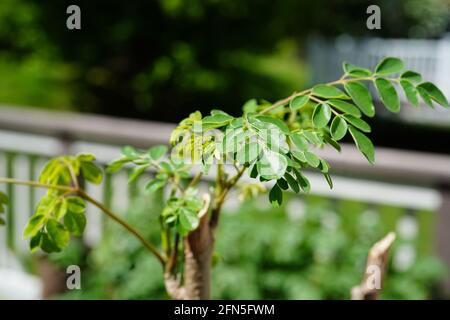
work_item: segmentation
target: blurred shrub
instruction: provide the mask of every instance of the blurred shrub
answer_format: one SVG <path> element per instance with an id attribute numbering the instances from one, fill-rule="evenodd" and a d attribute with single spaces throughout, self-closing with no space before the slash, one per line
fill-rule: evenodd
<path id="1" fill-rule="evenodd" d="M 71 107 L 83 111 L 176 122 L 180 120 L 193 108 L 206 112 L 213 108 L 220 108 L 233 113 L 239 111 L 243 102 L 252 97 L 273 100 L 299 89 L 304 84 L 307 72 L 300 57 L 304 40 L 313 33 L 331 37 L 344 33 L 348 34 L 392 37 L 407 36 L 422 37 L 439 36 L 447 29 L 449 18 L 449 0 L 331 0 L 309 1 L 287 0 L 280 1 L 266 0 L 168 0 L 148 1 L 70 0 L 57 1 L 49 0 L 1 0 L 0 8 L 0 78 L 10 80 L 1 82 L 0 101 L 4 102 L 52 107 Z M 82 15 L 82 30 L 69 32 L 66 27 L 66 7 L 71 4 L 80 5 Z M 366 28 L 366 9 L 369 4 L 378 4 L 382 9 L 382 29 L 375 32 Z"/>
<path id="2" fill-rule="evenodd" d="M 407 211 L 396 208 L 370 208 L 363 204 L 349 201 L 334 201 L 308 196 L 303 200 L 292 198 L 285 207 L 276 209 L 260 205 L 266 201 L 249 201 L 242 204 L 232 199 L 221 222 L 217 239 L 217 251 L 213 276 L 213 297 L 227 299 L 348 299 L 351 287 L 361 282 L 369 248 L 389 230 L 398 228 L 401 217 L 406 217 Z M 167 299 L 161 280 L 161 268 L 154 258 L 141 248 L 139 244 L 116 225 L 108 223 L 106 231 L 100 244 L 92 249 L 83 272 L 82 290 L 67 293 L 64 298 L 101 299 Z M 436 284 L 445 276 L 445 267 L 429 250 L 431 239 L 426 229 L 433 226 L 421 217 L 433 218 L 432 212 L 416 213 L 420 229 L 413 239 L 407 234 L 415 233 L 411 225 L 405 224 L 400 231 L 391 255 L 391 262 L 382 297 L 386 299 L 423 299 L 434 297 Z M 151 237 L 156 234 L 158 202 L 150 200 L 135 203 L 134 209 L 127 214 L 127 218 Z M 415 255 L 405 260 L 402 253 L 412 243 Z"/>

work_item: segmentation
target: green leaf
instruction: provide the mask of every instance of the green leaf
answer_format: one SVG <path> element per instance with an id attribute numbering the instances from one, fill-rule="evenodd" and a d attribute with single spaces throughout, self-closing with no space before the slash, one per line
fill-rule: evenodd
<path id="1" fill-rule="evenodd" d="M 276 183 L 272 188 L 269 193 L 269 200 L 271 204 L 275 207 L 277 207 L 281 205 L 283 200 L 282 191 L 278 185 Z"/>
<path id="2" fill-rule="evenodd" d="M 324 135 L 324 138 L 325 142 L 332 146 L 335 149 L 339 152 L 341 152 L 341 147 L 339 143 L 333 139 L 332 138 L 332 137 L 328 135 Z"/>
<path id="3" fill-rule="evenodd" d="M 314 132 L 307 131 L 303 131 L 302 133 L 307 140 L 311 143 L 315 145 L 320 145 L 322 142 L 322 140 L 318 134 Z"/>
<path id="4" fill-rule="evenodd" d="M 42 234 L 43 233 L 39 232 L 37 234 L 32 237 L 31 237 L 29 245 L 30 251 L 33 252 L 38 248 L 41 246 Z"/>
<path id="5" fill-rule="evenodd" d="M 360 117 L 361 115 L 361 113 L 359 109 L 355 106 L 345 101 L 337 100 L 336 100 L 333 99 L 328 101 L 328 104 L 332 105 L 335 108 L 347 114 L 348 114 L 352 115 L 356 117 Z"/>
<path id="6" fill-rule="evenodd" d="M 349 75 L 353 77 L 367 77 L 372 75 L 372 72 L 368 69 L 362 68 L 352 64 L 345 62 L 344 61 L 343 66 L 344 72 Z"/>
<path id="7" fill-rule="evenodd" d="M 298 149 L 302 150 L 306 150 L 308 147 L 308 142 L 302 135 L 297 133 L 294 133 L 290 135 L 290 138 L 292 142 Z"/>
<path id="8" fill-rule="evenodd" d="M 304 151 L 304 153 L 307 163 L 312 167 L 318 167 L 320 163 L 320 159 L 313 153 L 308 151 Z"/>
<path id="9" fill-rule="evenodd" d="M 224 126 L 230 123 L 233 119 L 233 117 L 229 115 L 225 114 L 214 114 L 216 115 L 206 116 L 202 121 L 202 125 L 206 127 L 207 128 L 215 128 Z"/>
<path id="10" fill-rule="evenodd" d="M 375 71 L 375 73 L 379 75 L 386 75 L 398 73 L 402 71 L 404 67 L 404 65 L 403 61 L 397 58 L 389 57 L 388 57 L 384 59 L 376 66 Z"/>
<path id="11" fill-rule="evenodd" d="M 5 225 L 6 222 L 5 221 L 1 216 L 0 218 L 0 225 Z"/>
<path id="12" fill-rule="evenodd" d="M 300 190 L 300 188 L 298 183 L 291 174 L 287 173 L 286 172 L 285 176 L 284 176 L 290 188 L 296 193 L 298 193 Z"/>
<path id="13" fill-rule="evenodd" d="M 289 189 L 289 185 L 288 185 L 287 181 L 282 178 L 281 178 L 277 180 L 277 183 L 279 187 L 283 190 L 287 190 Z"/>
<path id="14" fill-rule="evenodd" d="M 148 151 L 148 153 L 152 160 L 157 161 L 161 159 L 168 150 L 167 146 L 163 145 L 152 146 Z"/>
<path id="15" fill-rule="evenodd" d="M 326 160 L 322 159 L 320 159 L 320 163 L 319 168 L 320 169 L 322 173 L 328 173 L 329 171 L 330 166 Z"/>
<path id="16" fill-rule="evenodd" d="M 70 235 L 68 231 L 64 226 L 54 219 L 49 219 L 46 224 L 46 229 L 48 234 L 55 244 L 60 248 L 64 248 L 68 245 L 70 237 Z"/>
<path id="17" fill-rule="evenodd" d="M 148 167 L 148 165 L 145 165 L 141 166 L 133 168 L 130 174 L 128 179 L 128 183 L 130 183 L 136 180 Z"/>
<path id="18" fill-rule="evenodd" d="M 81 153 L 76 156 L 77 160 L 81 162 L 91 162 L 96 160 L 96 158 L 94 154 L 88 153 Z"/>
<path id="19" fill-rule="evenodd" d="M 304 152 L 305 151 L 291 151 L 292 155 L 301 162 L 307 162 Z"/>
<path id="20" fill-rule="evenodd" d="M 264 150 L 263 157 L 259 160 L 258 165 L 258 170 L 261 176 L 262 177 L 269 180 L 273 179 L 277 179 L 281 178 L 284 174 L 287 168 L 287 160 L 285 156 L 277 152 L 269 150 Z"/>
<path id="21" fill-rule="evenodd" d="M 258 174 L 258 168 L 257 164 L 255 164 L 250 171 L 250 177 L 254 179 L 257 178 Z"/>
<path id="22" fill-rule="evenodd" d="M 68 203 L 66 199 L 67 198 L 64 198 L 55 206 L 54 211 L 55 218 L 58 220 L 64 217 L 67 212 L 68 208 Z"/>
<path id="23" fill-rule="evenodd" d="M 419 83 L 422 81 L 422 77 L 419 73 L 412 71 L 408 71 L 410 70 L 406 71 L 401 75 L 401 79 L 404 79 L 409 81 L 413 83 Z"/>
<path id="24" fill-rule="evenodd" d="M 331 190 L 332 188 L 333 190 L 333 184 L 330 174 L 326 173 L 323 173 L 323 175 L 325 178 Z"/>
<path id="25" fill-rule="evenodd" d="M 0 205 L 4 205 L 3 204 L 7 205 L 9 203 L 9 199 L 7 195 L 0 191 Z"/>
<path id="26" fill-rule="evenodd" d="M 430 82 L 426 82 L 418 85 L 418 88 L 421 88 L 425 90 L 430 98 L 436 102 L 440 105 L 444 107 L 450 107 L 448 101 L 445 96 L 439 88 L 432 83 Z"/>
<path id="27" fill-rule="evenodd" d="M 26 226 L 23 234 L 23 238 L 25 238 L 33 236 L 38 232 L 45 223 L 47 219 L 47 217 L 41 214 L 39 214 L 31 217 L 28 222 Z"/>
<path id="28" fill-rule="evenodd" d="M 298 182 L 300 186 L 304 192 L 309 192 L 310 190 L 310 184 L 309 180 L 299 171 L 300 170 L 294 169 L 294 172 Z"/>
<path id="29" fill-rule="evenodd" d="M 331 117 L 331 110 L 328 104 L 324 103 L 321 103 L 316 106 L 313 113 L 312 119 L 314 124 L 316 128 L 321 128 L 327 125 Z"/>
<path id="30" fill-rule="evenodd" d="M 213 115 L 220 114 L 224 115 L 228 115 L 229 117 L 229 114 L 221 110 L 217 109 L 212 109 L 214 110 L 211 110 L 210 114 Z"/>
<path id="31" fill-rule="evenodd" d="M 124 147 L 123 147 L 121 152 L 124 156 L 133 158 L 138 156 L 138 154 L 134 147 L 130 146 L 126 146 Z"/>
<path id="32" fill-rule="evenodd" d="M 191 211 L 184 208 L 180 209 L 179 221 L 183 228 L 189 231 L 195 230 L 198 227 L 199 223 L 199 219 L 198 215 L 194 212 Z"/>
<path id="33" fill-rule="evenodd" d="M 237 161 L 241 164 L 252 163 L 258 158 L 261 152 L 261 148 L 258 143 L 254 142 L 248 144 L 246 144 L 239 150 L 238 151 L 236 155 L 236 161 Z"/>
<path id="34" fill-rule="evenodd" d="M 249 99 L 243 106 L 243 111 L 246 113 L 252 113 L 257 111 L 258 104 L 256 99 Z"/>
<path id="35" fill-rule="evenodd" d="M 288 134 L 290 133 L 290 131 L 287 125 L 281 120 L 280 119 L 268 116 L 257 116 L 256 119 L 257 119 L 264 122 L 273 124 L 277 126 L 283 133 Z"/>
<path id="36" fill-rule="evenodd" d="M 243 144 L 248 136 L 247 131 L 243 131 L 243 128 L 238 128 L 231 130 L 227 130 L 225 135 L 219 146 L 223 153 L 236 152 L 242 142 Z"/>
<path id="37" fill-rule="evenodd" d="M 86 218 L 84 213 L 74 212 L 69 211 L 64 217 L 64 224 L 67 229 L 74 235 L 77 236 L 81 236 L 83 233 L 85 229 L 86 223 Z"/>
<path id="38" fill-rule="evenodd" d="M 347 99 L 351 98 L 349 97 L 342 91 L 334 86 L 330 85 L 319 84 L 319 85 L 314 86 L 312 89 L 312 94 L 315 96 L 329 99 L 333 98 L 338 99 Z"/>
<path id="39" fill-rule="evenodd" d="M 61 249 L 49 235 L 45 233 L 42 233 L 41 236 L 40 243 L 40 247 L 43 251 L 47 253 L 59 252 L 62 250 Z"/>
<path id="40" fill-rule="evenodd" d="M 416 88 L 419 94 L 427 105 L 432 108 L 434 108 L 433 102 L 430 96 L 427 91 L 423 88 L 418 86 Z"/>
<path id="41" fill-rule="evenodd" d="M 169 163 L 164 161 L 165 162 L 161 162 L 160 165 L 164 173 L 165 172 L 169 174 L 173 173 L 174 169 Z"/>
<path id="42" fill-rule="evenodd" d="M 99 184 L 102 182 L 103 178 L 103 173 L 101 169 L 91 162 L 81 162 L 81 169 L 83 176 L 86 180 L 95 184 Z"/>
<path id="43" fill-rule="evenodd" d="M 343 138 L 347 132 L 348 127 L 347 123 L 342 117 L 336 116 L 333 120 L 330 127 L 330 132 L 333 138 L 337 141 Z"/>
<path id="44" fill-rule="evenodd" d="M 63 168 L 61 164 L 59 159 L 50 159 L 52 160 L 48 161 L 41 172 L 39 179 L 39 182 L 42 183 L 52 184 L 56 184 L 57 180 L 59 177 Z"/>
<path id="45" fill-rule="evenodd" d="M 343 117 L 351 124 L 360 130 L 367 133 L 371 132 L 371 129 L 368 123 L 363 120 L 359 118 L 354 117 L 350 115 L 344 115 Z"/>
<path id="46" fill-rule="evenodd" d="M 68 210 L 72 212 L 79 213 L 84 213 L 86 209 L 86 206 L 84 201 L 82 198 L 75 196 L 69 196 L 71 197 L 67 197 L 66 200 L 68 204 Z"/>
<path id="47" fill-rule="evenodd" d="M 378 92 L 383 103 L 389 111 L 396 113 L 400 111 L 400 101 L 395 88 L 394 87 L 389 81 L 383 78 L 377 78 L 375 81 L 375 85 Z"/>
<path id="48" fill-rule="evenodd" d="M 166 181 L 165 180 L 153 179 L 155 180 L 151 180 L 145 187 L 145 189 L 148 193 L 152 193 L 162 188 L 166 183 Z"/>
<path id="49" fill-rule="evenodd" d="M 361 110 L 366 116 L 373 117 L 375 114 L 375 108 L 373 104 L 372 98 L 369 91 L 366 86 L 358 82 L 349 82 L 344 85 L 344 87 L 355 103 Z"/>
<path id="50" fill-rule="evenodd" d="M 308 103 L 309 99 L 309 97 L 307 96 L 298 96 L 290 100 L 290 108 L 293 110 L 297 110 L 299 109 Z"/>
<path id="51" fill-rule="evenodd" d="M 373 145 L 369 138 L 355 128 L 351 126 L 350 125 L 349 130 L 355 143 L 357 147 L 360 151 L 367 159 L 369 162 L 373 164 L 375 160 L 374 146 Z"/>
<path id="52" fill-rule="evenodd" d="M 109 163 L 106 170 L 109 173 L 114 173 L 118 171 L 127 163 L 131 161 L 129 158 L 120 158 Z"/>
<path id="53" fill-rule="evenodd" d="M 414 106 L 419 106 L 418 92 L 417 91 L 415 87 L 410 81 L 406 80 L 400 80 L 400 83 L 405 93 L 405 95 L 408 101 Z"/>

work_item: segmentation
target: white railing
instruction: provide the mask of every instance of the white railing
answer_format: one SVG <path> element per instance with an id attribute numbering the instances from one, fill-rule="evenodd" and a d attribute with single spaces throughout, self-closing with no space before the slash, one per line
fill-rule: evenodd
<path id="1" fill-rule="evenodd" d="M 154 144 L 166 142 L 174 125 L 151 122 L 119 119 L 108 117 L 12 108 L 2 106 L 0 110 L 0 175 L 26 179 L 36 179 L 39 171 L 48 157 L 66 153 L 74 154 L 85 150 L 96 154 L 100 163 L 104 164 L 118 156 L 122 145 L 128 144 L 146 148 Z M 311 180 L 313 194 L 340 199 L 354 199 L 373 204 L 388 204 L 402 207 L 412 211 L 424 209 L 438 213 L 439 224 L 436 226 L 439 240 L 438 250 L 444 260 L 450 262 L 450 253 L 447 249 L 447 245 L 450 240 L 450 214 L 450 193 L 445 186 L 450 185 L 450 156 L 377 148 L 377 164 L 371 167 L 353 146 L 345 145 L 341 154 L 329 149 L 320 151 L 322 156 L 331 162 L 335 185 L 331 192 L 323 178 L 312 173 L 307 174 Z M 7 226 L 0 229 L 0 270 L 18 270 L 12 253 L 20 255 L 27 254 L 27 243 L 22 238 L 22 231 L 37 202 L 43 191 L 21 186 L 8 186 L 0 185 L 0 189 L 8 192 L 12 197 L 12 202 L 9 208 Z M 128 208 L 130 187 L 127 183 L 127 173 L 123 172 L 109 177 L 101 186 L 89 186 L 88 193 L 122 213 Z M 86 243 L 95 244 L 102 236 L 102 215 L 92 207 L 87 207 L 88 223 L 85 238 Z"/>
<path id="2" fill-rule="evenodd" d="M 355 38 L 345 35 L 332 39 L 316 37 L 311 38 L 308 43 L 308 57 L 312 70 L 313 83 L 329 81 L 339 78 L 342 73 L 342 60 L 364 67 L 373 68 L 383 57 L 390 56 L 398 57 L 404 60 L 407 68 L 421 73 L 426 80 L 436 83 L 446 95 L 450 97 L 450 33 L 440 39 L 392 39 L 370 38 Z M 440 107 L 433 109 L 426 108 L 408 108 L 407 112 L 400 112 L 400 116 L 403 120 L 421 123 L 436 123 L 450 126 L 450 113 Z M 406 101 L 402 93 L 402 101 Z"/>

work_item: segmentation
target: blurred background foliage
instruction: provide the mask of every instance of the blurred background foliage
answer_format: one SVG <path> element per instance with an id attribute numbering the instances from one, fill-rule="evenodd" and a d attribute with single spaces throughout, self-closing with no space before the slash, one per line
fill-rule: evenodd
<path id="1" fill-rule="evenodd" d="M 273 100 L 287 95 L 308 83 L 308 68 L 303 58 L 305 41 L 311 35 L 335 36 L 344 33 L 357 36 L 367 34 L 385 37 L 438 37 L 448 29 L 450 0 L 379 0 L 375 1 L 351 0 L 306 1 L 292 0 L 277 1 L 267 0 L 198 0 L 106 1 L 2 0 L 0 4 L 0 75 L 0 102 L 60 109 L 69 109 L 120 116 L 176 122 L 183 118 L 194 107 L 204 111 L 219 107 L 231 113 L 237 113 L 244 101 L 251 97 Z M 382 6 L 382 30 L 372 31 L 365 28 L 366 9 L 371 3 Z M 78 4 L 81 8 L 82 30 L 69 32 L 66 27 L 66 9 L 69 4 Z"/>
<path id="2" fill-rule="evenodd" d="M 404 209 L 387 206 L 371 206 L 357 201 L 345 200 L 336 201 L 315 196 L 298 197 L 292 195 L 282 208 L 273 208 L 263 199 L 241 202 L 234 198 L 229 201 L 218 233 L 213 274 L 213 298 L 222 299 L 349 299 L 351 287 L 361 282 L 369 248 L 389 231 L 401 228 L 400 218 L 408 214 Z M 106 230 L 99 245 L 87 254 L 81 243 L 74 244 L 63 253 L 52 255 L 52 260 L 63 267 L 73 264 L 83 265 L 83 290 L 73 290 L 59 297 L 67 299 L 167 299 L 161 280 L 162 269 L 156 260 L 145 251 L 138 242 L 116 225 L 108 221 Z M 415 238 L 400 231 L 392 252 L 382 299 L 424 299 L 441 297 L 436 285 L 446 277 L 446 268 L 433 254 L 432 244 L 434 235 L 428 232 L 435 216 L 430 212 L 417 212 L 413 213 L 420 226 Z M 126 218 L 157 242 L 159 200 L 139 197 L 135 199 L 131 210 L 126 214 Z M 413 256 L 411 252 L 407 248 L 413 248 Z"/>
<path id="3" fill-rule="evenodd" d="M 76 0 L 0 0 L 0 103 L 104 114 L 125 117 L 177 122 L 196 108 L 205 113 L 214 108 L 220 108 L 232 114 L 239 114 L 243 102 L 252 97 L 275 100 L 309 84 L 312 75 L 306 57 L 306 44 L 309 36 L 318 35 L 331 38 L 343 34 L 355 36 L 437 38 L 449 31 L 450 0 L 282 0 L 150 0 L 146 1 Z M 374 207 L 352 201 L 339 201 L 308 196 L 294 204 L 298 210 L 289 209 L 289 205 L 278 209 L 269 209 L 259 204 L 266 201 L 251 201 L 229 207 L 219 230 L 213 292 L 214 298 L 239 299 L 271 298 L 276 299 L 349 298 L 350 287 L 360 283 L 369 247 L 392 229 L 396 229 L 396 221 L 402 216 L 411 214 L 400 208 Z M 106 230 L 99 245 L 88 250 L 80 241 L 64 252 L 50 257 L 62 267 L 72 264 L 81 265 L 83 270 L 83 290 L 66 293 L 62 298 L 110 298 L 123 299 L 166 298 L 162 285 L 160 266 L 136 241 L 112 222 L 105 221 Z M 434 285 L 444 277 L 444 267 L 433 255 L 434 213 L 414 212 L 421 230 L 415 240 L 399 239 L 395 245 L 383 298 L 419 299 L 439 296 Z M 156 242 L 161 201 L 146 197 L 137 199 L 125 217 Z M 374 142 L 379 145 L 383 134 L 392 146 L 425 147 L 447 149 L 442 139 L 428 139 L 425 145 L 412 136 L 414 130 L 405 129 L 403 135 L 389 131 L 401 127 L 388 124 L 392 128 L 374 126 Z M 382 7 L 382 30 L 370 31 L 366 28 L 366 7 L 372 4 Z M 66 7 L 77 3 L 81 8 L 81 31 L 68 31 L 66 27 Z M 402 266 L 403 245 L 415 246 L 414 264 Z"/>

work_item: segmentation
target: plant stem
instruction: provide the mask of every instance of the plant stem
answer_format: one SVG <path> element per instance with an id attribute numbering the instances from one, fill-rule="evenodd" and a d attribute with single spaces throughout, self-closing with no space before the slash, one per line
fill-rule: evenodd
<path id="1" fill-rule="evenodd" d="M 96 200 L 83 191 L 78 189 L 77 194 L 100 209 L 108 216 L 115 221 L 121 225 L 137 238 L 144 246 L 147 250 L 153 254 L 159 260 L 164 267 L 165 263 L 165 258 L 161 255 L 156 247 L 148 241 L 133 227 L 101 203 Z"/>
<path id="2" fill-rule="evenodd" d="M 259 114 L 264 114 L 280 106 L 284 105 L 288 103 L 293 99 L 299 96 L 302 96 L 311 93 L 312 89 L 308 89 L 300 92 L 294 92 L 293 94 L 286 98 L 280 100 L 276 102 L 270 106 L 260 111 Z M 342 78 L 338 80 L 331 82 L 325 84 L 328 85 L 333 85 L 342 84 L 342 85 L 350 82 L 361 81 L 372 81 L 378 78 L 374 76 L 369 76 L 371 77 L 349 78 Z M 389 78 L 389 80 L 396 81 L 400 81 L 396 78 Z"/>
<path id="3" fill-rule="evenodd" d="M 12 178 L 0 178 L 0 183 L 10 184 L 23 185 L 27 186 L 34 187 L 49 189 L 54 189 L 69 192 L 75 192 L 78 190 L 75 188 L 70 186 L 54 185 L 36 182 L 36 181 L 23 180 Z"/>
<path id="4" fill-rule="evenodd" d="M 109 209 L 99 202 L 91 197 L 86 193 L 82 190 L 69 186 L 57 185 L 53 185 L 41 183 L 35 181 L 23 180 L 11 178 L 0 178 L 0 183 L 21 185 L 50 189 L 54 189 L 64 191 L 67 193 L 75 193 L 100 209 L 107 215 L 115 221 L 122 225 L 126 229 L 132 234 L 145 246 L 147 250 L 154 254 L 163 266 L 165 263 L 165 259 L 159 252 L 154 245 L 147 241 L 135 228 L 130 225 L 125 221 L 115 214 Z"/>
<path id="5" fill-rule="evenodd" d="M 203 174 L 204 173 L 200 172 L 199 173 L 198 172 L 190 182 L 186 188 L 187 189 L 191 187 L 194 187 L 200 180 Z"/>
<path id="6" fill-rule="evenodd" d="M 242 176 L 246 169 L 246 167 L 242 167 L 242 169 L 234 176 L 229 180 L 225 182 L 223 188 L 220 189 L 221 192 L 218 194 L 214 200 L 214 207 L 213 205 L 210 221 L 210 226 L 214 229 L 217 227 L 222 206 L 229 191 L 238 181 Z"/>

